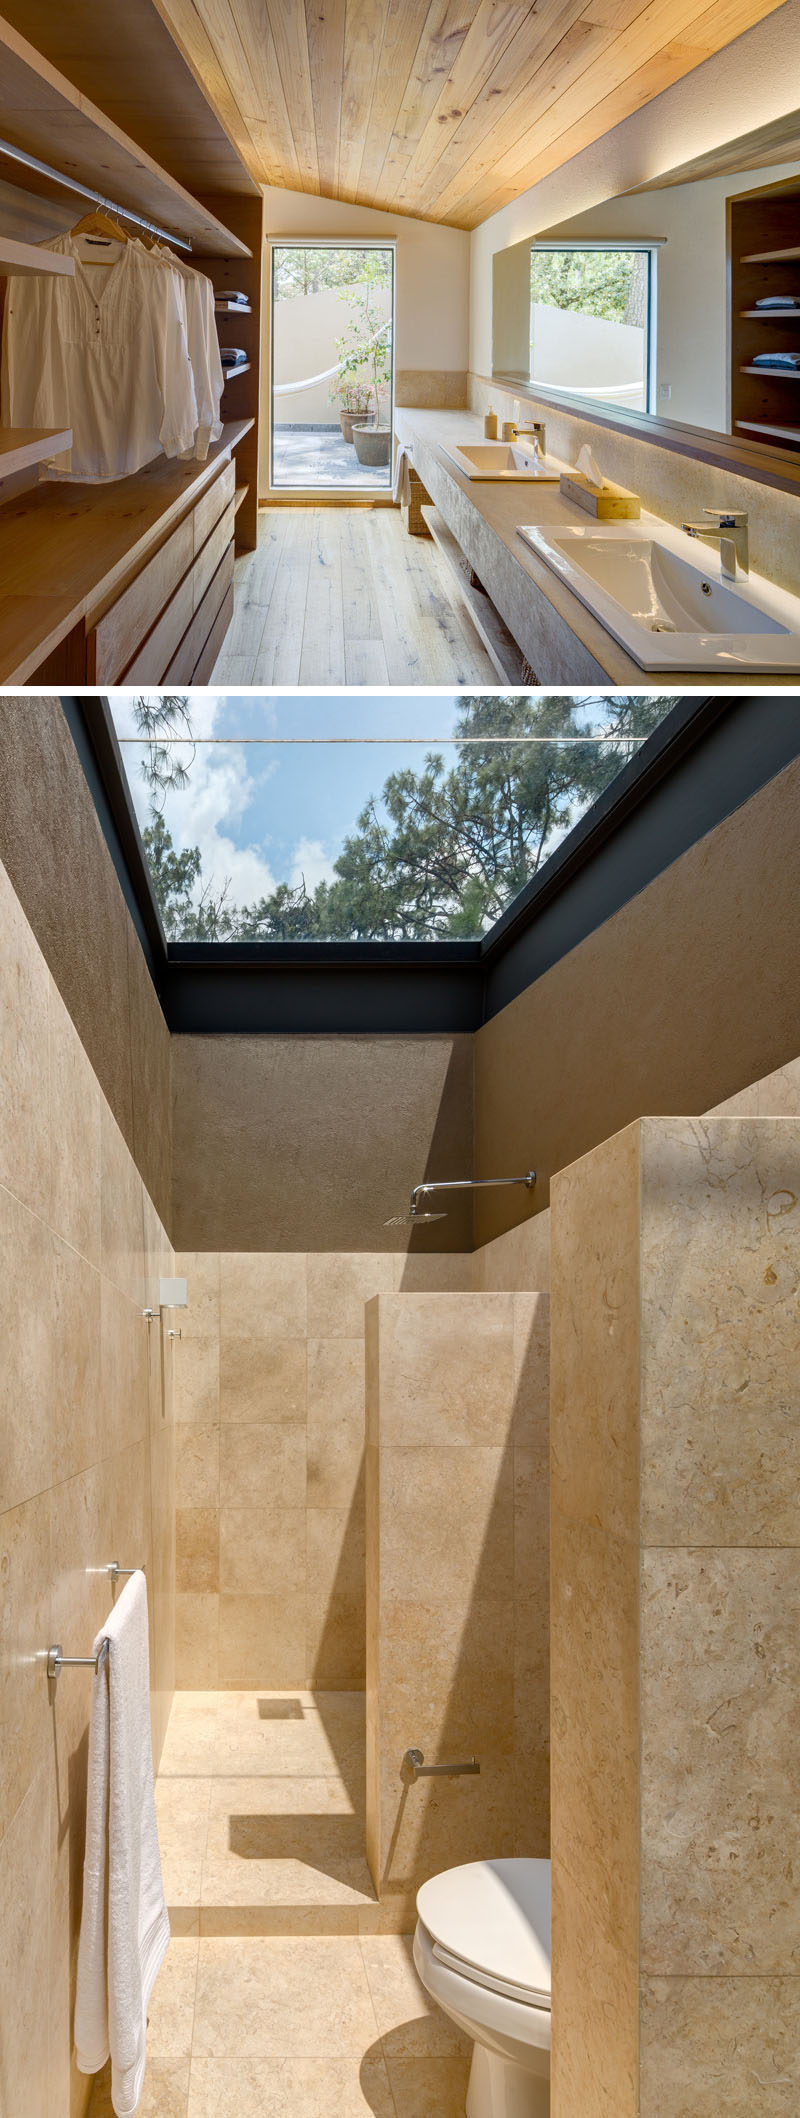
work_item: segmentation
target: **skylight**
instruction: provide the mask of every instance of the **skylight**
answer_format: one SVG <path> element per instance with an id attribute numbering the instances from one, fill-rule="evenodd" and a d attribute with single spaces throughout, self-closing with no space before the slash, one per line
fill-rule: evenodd
<path id="1" fill-rule="evenodd" d="M 672 697 L 411 694 L 373 697 L 117 694 L 109 700 L 154 891 L 169 941 L 474 940 L 486 933 L 672 708 Z"/>

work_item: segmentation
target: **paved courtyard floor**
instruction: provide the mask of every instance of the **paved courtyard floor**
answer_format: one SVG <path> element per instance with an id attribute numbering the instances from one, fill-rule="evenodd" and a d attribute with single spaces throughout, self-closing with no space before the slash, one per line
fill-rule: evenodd
<path id="1" fill-rule="evenodd" d="M 273 482 L 277 488 L 329 488 L 356 490 L 388 490 L 390 483 L 390 468 L 362 466 L 359 462 L 353 444 L 346 443 L 339 429 L 276 426 L 273 431 Z"/>

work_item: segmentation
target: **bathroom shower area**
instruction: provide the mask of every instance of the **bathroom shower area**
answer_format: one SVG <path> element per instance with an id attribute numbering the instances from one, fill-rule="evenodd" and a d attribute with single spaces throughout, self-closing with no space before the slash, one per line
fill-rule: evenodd
<path id="1" fill-rule="evenodd" d="M 14 2118 L 113 2118 L 111 2069 L 82 2073 L 74 2054 L 94 1659 L 133 1568 L 146 1580 L 155 1807 L 170 1943 L 149 2000 L 141 2118 L 720 2118 L 795 2118 L 800 2093 L 796 1891 L 800 1582 L 796 1417 L 800 1204 L 800 1019 L 783 957 L 800 879 L 800 757 L 781 707 L 767 773 L 760 702 L 742 702 L 741 773 L 752 773 L 755 708 L 762 778 L 735 786 L 730 748 L 723 811 L 616 906 L 585 816 L 586 933 L 577 937 L 575 843 L 557 846 L 572 891 L 568 950 L 536 919 L 537 963 L 472 1024 L 423 1022 L 406 970 L 391 1025 L 310 1021 L 320 1002 L 312 954 L 267 979 L 272 1024 L 257 1019 L 265 962 L 246 941 L 226 968 L 177 940 L 161 964 L 135 891 L 132 809 L 112 811 L 107 718 L 31 700 L 0 702 L 0 1217 L 4 1292 L 0 1478 L 0 2112 Z M 669 726 L 688 762 L 697 701 L 684 701 Z M 730 743 L 734 710 L 717 708 L 704 733 Z M 652 810 L 639 812 L 641 859 L 658 843 Z M 301 978 L 308 1018 L 291 1028 Z"/>

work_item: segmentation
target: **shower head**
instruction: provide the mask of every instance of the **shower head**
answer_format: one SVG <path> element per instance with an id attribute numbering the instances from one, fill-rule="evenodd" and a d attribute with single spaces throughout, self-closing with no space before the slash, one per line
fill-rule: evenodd
<path id="1" fill-rule="evenodd" d="M 432 1211 L 421 1203 L 428 1194 L 437 1191 L 461 1189 L 475 1190 L 481 1188 L 524 1184 L 529 1191 L 536 1183 L 536 1171 L 530 1171 L 521 1177 L 477 1180 L 444 1180 L 416 1185 L 411 1195 L 410 1208 L 406 1213 L 393 1216 L 384 1223 L 385 1228 L 398 1227 L 439 1220 L 446 1217 L 446 1208 L 443 1212 Z"/>
<path id="2" fill-rule="evenodd" d="M 437 1221 L 447 1217 L 447 1210 L 438 1211 L 427 1211 L 416 1208 L 413 1203 L 407 1212 L 389 1218 L 383 1225 L 388 1228 L 412 1225 L 423 1222 L 427 1223 Z"/>

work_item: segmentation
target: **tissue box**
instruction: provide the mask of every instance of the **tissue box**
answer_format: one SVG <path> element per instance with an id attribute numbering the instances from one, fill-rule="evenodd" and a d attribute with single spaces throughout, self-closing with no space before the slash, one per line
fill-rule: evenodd
<path id="1" fill-rule="evenodd" d="M 584 473 L 577 470 L 569 470 L 560 475 L 560 490 L 563 496 L 571 500 L 597 519 L 639 519 L 642 505 L 637 495 L 606 480 L 601 488 L 590 481 Z"/>

